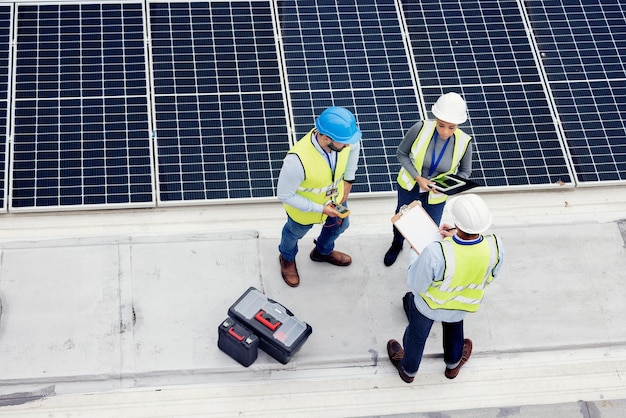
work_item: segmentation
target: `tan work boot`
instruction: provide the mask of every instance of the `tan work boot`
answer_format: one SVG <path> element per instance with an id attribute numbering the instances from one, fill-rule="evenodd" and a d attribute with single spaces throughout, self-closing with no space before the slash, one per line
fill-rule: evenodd
<path id="1" fill-rule="evenodd" d="M 291 287 L 297 287 L 300 281 L 299 276 L 297 269 L 295 260 L 293 261 L 288 261 L 283 259 L 282 255 L 279 255 L 279 259 L 281 268 L 282 277 L 286 284 Z"/>

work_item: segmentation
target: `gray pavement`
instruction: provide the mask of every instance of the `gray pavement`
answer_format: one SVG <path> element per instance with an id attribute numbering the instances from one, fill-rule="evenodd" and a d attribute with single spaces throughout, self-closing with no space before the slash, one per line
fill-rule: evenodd
<path id="1" fill-rule="evenodd" d="M 466 335 L 474 340 L 474 355 L 454 382 L 444 378 L 441 354 L 441 327 L 434 325 L 419 374 L 412 386 L 403 383 L 386 357 L 386 340 L 401 337 L 406 321 L 401 305 L 409 248 L 405 248 L 396 264 L 387 269 L 381 260 L 390 242 L 394 195 L 352 199 L 351 228 L 337 241 L 337 248 L 352 255 L 354 262 L 347 269 L 313 262 L 308 257 L 317 228 L 303 240 L 297 260 L 302 282 L 297 289 L 286 287 L 280 276 L 277 247 L 284 218 L 282 207 L 276 202 L 153 209 L 0 215 L 0 301 L 0 416 L 110 416 L 125 417 L 188 416 L 430 416 L 500 416 L 605 417 L 626 415 L 626 329 L 623 318 L 626 314 L 626 187 L 595 188 L 527 192 L 481 193 L 495 213 L 492 230 L 503 238 L 507 258 L 501 274 L 489 289 L 480 311 L 466 319 Z M 264 353 L 247 369 L 217 349 L 217 329 L 231 304 L 250 286 L 259 288 L 313 327 L 313 334 L 289 363 L 284 366 Z"/>

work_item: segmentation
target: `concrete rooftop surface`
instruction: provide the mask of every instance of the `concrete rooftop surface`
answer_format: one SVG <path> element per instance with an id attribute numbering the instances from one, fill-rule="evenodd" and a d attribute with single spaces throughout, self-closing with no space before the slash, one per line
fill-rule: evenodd
<path id="1" fill-rule="evenodd" d="M 488 289 L 480 310 L 465 320 L 465 334 L 474 341 L 474 352 L 456 380 L 445 379 L 440 324 L 434 324 L 419 373 L 412 384 L 404 384 L 386 356 L 386 341 L 391 338 L 401 339 L 406 322 L 400 299 L 407 290 L 405 273 L 410 251 L 407 245 L 394 266 L 385 268 L 382 257 L 390 244 L 395 195 L 351 198 L 351 226 L 335 245 L 354 258 L 351 267 L 338 267 L 309 260 L 318 225 L 301 242 L 297 262 L 302 285 L 290 289 L 281 279 L 277 248 L 285 215 L 278 201 L 148 209 L 11 214 L 0 215 L 0 417 L 144 417 L 291 416 L 332 417 L 365 416 L 464 417 L 626 417 L 626 186 L 566 188 L 556 186 L 549 191 L 479 192 L 494 212 L 492 231 L 502 237 L 506 256 L 501 274 Z M 313 333 L 289 363 L 282 365 L 264 352 L 246 369 L 217 348 L 218 326 L 227 316 L 228 309 L 249 286 L 258 288 L 312 326 Z"/>

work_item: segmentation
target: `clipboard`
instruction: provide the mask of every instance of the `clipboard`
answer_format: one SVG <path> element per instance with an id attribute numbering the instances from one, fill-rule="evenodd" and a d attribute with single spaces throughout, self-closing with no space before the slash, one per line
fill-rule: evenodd
<path id="1" fill-rule="evenodd" d="M 414 251 L 419 254 L 429 243 L 440 240 L 443 238 L 439 230 L 439 228 L 423 208 L 420 202 L 416 200 L 407 206 L 403 206 L 398 213 L 390 219 L 394 225 L 409 243 Z"/>
<path id="2" fill-rule="evenodd" d="M 439 179 L 431 179 L 436 183 L 434 188 L 441 193 L 449 195 L 453 195 L 473 188 L 478 186 L 478 184 L 469 179 L 465 179 L 453 174 L 449 174 Z"/>

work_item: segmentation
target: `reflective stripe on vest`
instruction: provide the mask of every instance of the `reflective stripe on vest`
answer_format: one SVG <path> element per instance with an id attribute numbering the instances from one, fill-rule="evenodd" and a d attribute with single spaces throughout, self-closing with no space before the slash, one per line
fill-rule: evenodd
<path id="1" fill-rule="evenodd" d="M 312 201 L 323 205 L 334 196 L 343 196 L 343 178 L 347 165 L 349 153 L 349 147 L 338 153 L 334 176 L 327 160 L 319 152 L 313 143 L 313 129 L 290 149 L 289 153 L 298 155 L 304 170 L 304 179 L 296 193 Z M 327 215 L 316 212 L 304 212 L 290 205 L 283 204 L 288 214 L 295 222 L 305 225 L 320 223 L 326 221 Z"/>
<path id="2" fill-rule="evenodd" d="M 325 196 L 334 190 L 338 190 L 339 185 L 343 182 L 343 178 L 341 178 L 336 180 L 333 183 L 328 186 L 320 188 L 306 188 L 302 186 L 301 186 L 297 189 L 302 192 L 308 192 L 316 194 L 322 194 L 322 192 Z"/>
<path id="3" fill-rule="evenodd" d="M 499 251 L 496 239 L 493 235 L 487 235 L 478 243 L 470 245 L 463 245 L 455 243 L 451 237 L 440 241 L 442 248 L 446 265 L 444 271 L 443 281 L 434 282 L 425 292 L 419 293 L 431 309 L 449 309 L 473 312 L 477 311 L 484 295 L 485 288 L 493 279 L 492 271 L 499 261 L 498 257 Z"/>
<path id="4" fill-rule="evenodd" d="M 424 158 L 429 144 L 435 132 L 437 120 L 428 120 L 423 122 L 423 126 L 413 144 L 410 153 L 410 157 L 419 174 L 422 172 Z M 460 163 L 472 138 L 461 130 L 457 128 L 454 134 L 455 142 L 450 170 L 441 173 L 437 178 L 445 176 L 447 174 L 455 174 Z M 417 182 L 403 166 L 398 173 L 397 181 L 400 187 L 410 191 L 416 186 Z M 437 204 L 445 201 L 448 196 L 442 193 L 430 191 L 428 198 L 429 204 Z"/>

